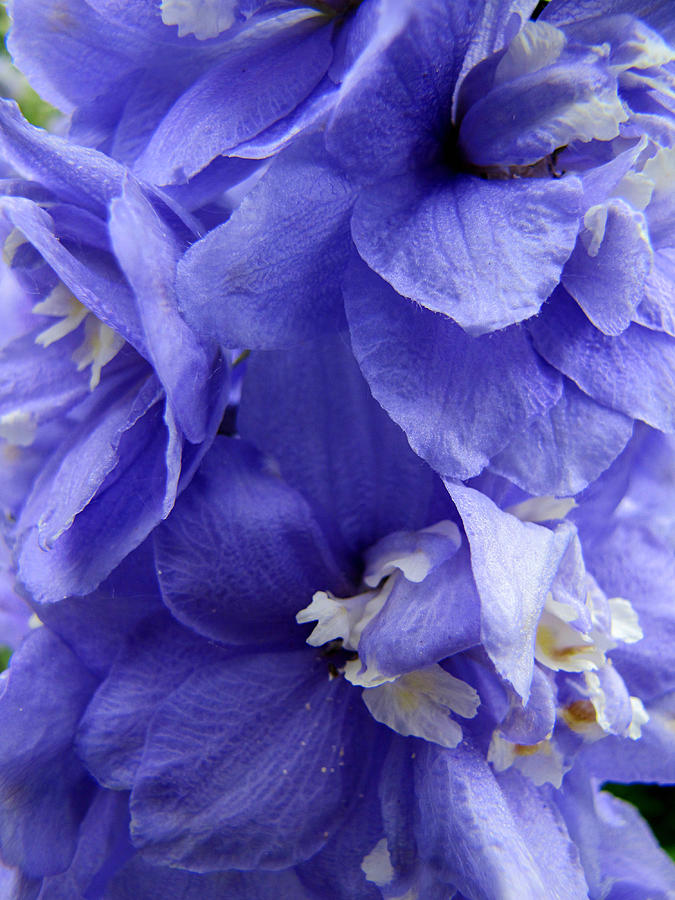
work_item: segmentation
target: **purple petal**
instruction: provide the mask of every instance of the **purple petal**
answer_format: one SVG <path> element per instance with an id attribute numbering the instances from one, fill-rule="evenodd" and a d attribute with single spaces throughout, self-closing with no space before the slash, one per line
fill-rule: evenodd
<path id="1" fill-rule="evenodd" d="M 107 396 L 93 410 L 90 406 L 87 426 L 73 427 L 70 435 L 45 466 L 27 502 L 18 525 L 19 533 L 37 523 L 39 542 L 44 549 L 50 548 L 69 527 L 75 518 L 93 498 L 119 461 L 119 448 L 122 437 L 161 401 L 161 390 L 155 378 L 142 371 L 140 380 L 119 384 L 120 399 L 112 403 Z"/>
<path id="2" fill-rule="evenodd" d="M 62 198 L 105 218 L 108 202 L 120 192 L 124 169 L 120 165 L 97 151 L 72 144 L 63 138 L 46 132 L 29 124 L 22 116 L 14 101 L 0 100 L 0 148 L 3 159 L 25 178 L 36 181 L 56 192 Z"/>
<path id="3" fill-rule="evenodd" d="M 633 423 L 630 418 L 598 403 L 579 390 L 574 383 L 565 378 L 563 382 L 563 393 L 559 401 L 543 414 L 531 420 L 525 429 L 517 434 L 504 449 L 490 461 L 490 470 L 508 478 L 533 495 L 571 496 L 584 489 L 600 475 L 622 451 L 632 434 Z"/>
<path id="4" fill-rule="evenodd" d="M 669 0 L 555 0 L 543 10 L 542 19 L 557 24 L 575 23 L 600 15 L 604 21 L 612 15 L 626 13 L 633 17 L 645 20 L 665 36 L 675 37 L 675 24 L 671 15 L 672 11 Z"/>
<path id="5" fill-rule="evenodd" d="M 156 560 L 163 599 L 176 618 L 204 636 L 227 643 L 277 642 L 281 638 L 302 640 L 294 615 L 311 601 L 312 594 L 318 589 L 349 590 L 349 584 L 342 576 L 329 545 L 304 498 L 275 474 L 269 463 L 248 442 L 220 437 L 214 444 L 188 488 L 179 499 L 171 516 L 155 533 Z"/>
<path id="6" fill-rule="evenodd" d="M 77 736 L 77 753 L 89 770 L 104 787 L 114 790 L 131 789 L 142 755 L 148 727 L 157 706 L 189 677 L 193 671 L 208 662 L 214 662 L 225 657 L 225 651 L 207 642 L 180 626 L 164 614 L 147 619 L 130 637 L 116 659 L 106 679 L 94 695 L 80 723 Z"/>
<path id="7" fill-rule="evenodd" d="M 120 275 L 109 254 L 77 245 L 71 253 L 67 243 L 62 244 L 59 236 L 55 232 L 55 223 L 47 212 L 31 201 L 23 198 L 5 198 L 0 201 L 0 210 L 5 218 L 21 232 L 79 301 L 95 314 L 97 318 L 131 343 L 140 353 L 144 353 L 145 347 L 132 294 Z"/>
<path id="8" fill-rule="evenodd" d="M 11 865 L 20 866 L 26 875 L 37 877 L 62 871 L 68 866 L 75 851 L 79 824 L 86 811 L 93 785 L 72 749 L 73 736 L 77 723 L 96 684 L 95 680 L 65 645 L 44 627 L 36 630 L 13 657 L 10 670 L 3 677 L 5 684 L 0 703 L 0 793 L 3 805 L 3 814 L 0 820 L 0 840 L 4 860 Z"/>
<path id="9" fill-rule="evenodd" d="M 587 141 L 595 137 L 606 140 L 619 136 L 619 123 L 628 117 L 618 98 L 616 76 L 612 73 L 606 59 L 601 57 L 582 44 L 560 53 L 554 37 L 549 49 L 557 57 L 534 71 L 515 71 L 514 76 L 492 87 L 487 95 L 477 100 L 467 112 L 460 126 L 459 143 L 465 157 L 474 164 L 482 167 L 497 166 L 532 165 L 545 158 L 555 150 L 579 140 Z M 549 39 L 541 26 L 533 25 L 530 34 L 536 34 L 543 44 Z M 552 32 L 564 41 L 564 36 L 559 32 Z"/>
<path id="10" fill-rule="evenodd" d="M 602 782 L 632 783 L 636 781 L 671 785 L 675 780 L 675 755 L 672 750 L 672 721 L 675 714 L 675 690 L 645 705 L 650 720 L 641 727 L 641 735 L 637 741 L 611 735 L 584 748 L 580 763 Z"/>
<path id="11" fill-rule="evenodd" d="M 174 502 L 180 468 L 181 442 L 169 415 L 163 415 L 162 404 L 156 404 L 120 434 L 115 466 L 97 488 L 95 495 L 70 524 L 65 520 L 66 530 L 57 538 L 49 551 L 45 552 L 39 542 L 39 529 L 25 510 L 22 518 L 28 527 L 21 540 L 19 566 L 19 577 L 39 602 L 52 602 L 74 594 L 82 595 L 92 592 L 121 560 L 143 540 L 154 526 L 167 514 Z M 46 508 L 51 502 L 51 479 L 45 478 L 36 489 L 31 501 L 33 510 Z M 77 455 L 63 460 L 67 468 L 77 469 Z M 84 471 L 90 471 L 93 463 L 84 453 Z M 82 449 L 93 450 L 96 440 L 92 439 Z M 51 473 L 59 472 L 59 456 Z M 62 507 L 63 497 L 56 497 Z"/>
<path id="12" fill-rule="evenodd" d="M 667 900 L 675 879 L 675 870 L 672 862 L 658 846 L 649 828 L 634 807 L 604 792 L 598 791 L 579 767 L 566 775 L 565 790 L 556 792 L 555 798 L 564 817 L 568 830 L 578 848 L 590 890 L 590 896 L 602 896 L 609 883 L 617 897 L 628 898 L 647 896 L 660 900 Z"/>
<path id="13" fill-rule="evenodd" d="M 245 43 L 242 50 L 233 44 L 222 63 L 212 67 L 181 96 L 161 122 L 136 166 L 140 176 L 156 184 L 187 180 L 218 155 L 255 136 L 293 110 L 321 80 L 332 59 L 331 38 L 333 29 L 319 16 L 293 25 L 292 18 L 287 29 L 274 28 L 266 41 L 259 37 L 252 46 Z"/>
<path id="14" fill-rule="evenodd" d="M 308 499 L 321 516 L 321 521 L 338 528 L 349 549 L 359 553 L 389 533 L 403 529 L 419 529 L 450 515 L 453 510 L 439 478 L 413 453 L 403 433 L 374 400 L 345 340 L 341 336 L 302 346 L 290 352 L 275 351 L 253 354 L 248 363 L 238 418 L 239 432 L 277 460 L 284 478 Z"/>
<path id="15" fill-rule="evenodd" d="M 547 896 L 549 879 L 554 870 L 561 897 L 582 897 L 585 893 L 585 882 L 564 825 L 552 804 L 547 804 L 532 784 L 522 777 L 497 780 L 480 753 L 465 744 L 451 751 L 427 743 L 422 747 L 416 767 L 416 790 L 419 807 L 417 830 L 420 853 L 423 859 L 431 860 L 446 879 L 458 887 L 466 897 L 487 900 L 498 896 L 504 900 L 519 900 Z"/>
<path id="16" fill-rule="evenodd" d="M 480 599 L 481 637 L 486 650 L 500 675 L 511 684 L 524 701 L 528 699 L 534 664 L 534 644 L 537 626 L 546 594 L 555 575 L 569 538 L 532 523 L 520 521 L 517 517 L 502 511 L 483 494 L 460 484 L 445 483 L 461 515 L 471 550 L 471 564 Z"/>
<path id="17" fill-rule="evenodd" d="M 675 338 L 675 269 L 675 250 L 669 249 L 661 249 L 654 254 L 653 267 L 645 282 L 645 294 L 642 302 L 635 312 L 634 321 L 648 328 L 665 332 Z"/>
<path id="18" fill-rule="evenodd" d="M 76 897 L 96 896 L 113 871 L 125 862 L 134 852 L 128 834 L 128 793 L 97 790 L 81 825 L 75 855 L 67 870 L 55 876 L 44 878 L 39 896 L 43 900 L 72 900 Z"/>
<path id="19" fill-rule="evenodd" d="M 611 656 L 630 691 L 645 701 L 675 689 L 675 623 L 672 612 L 675 601 L 675 563 L 671 549 L 643 528 L 622 523 L 595 541 L 587 552 L 589 569 L 609 596 L 618 596 L 628 598 L 637 615 L 645 637 L 633 644 L 622 644 L 613 651 Z"/>
<path id="20" fill-rule="evenodd" d="M 122 197 L 114 200 L 111 207 L 110 230 L 115 252 L 126 276 L 132 286 L 150 360 L 175 410 L 178 421 L 188 440 L 197 444 L 205 440 L 210 413 L 208 382 L 214 375 L 215 349 L 199 343 L 178 312 L 174 286 L 176 267 L 181 249 L 176 239 L 161 221 L 135 182 L 127 178 Z"/>
<path id="21" fill-rule="evenodd" d="M 339 281 L 348 259 L 350 243 L 348 217 L 354 194 L 346 178 L 325 164 L 317 138 L 308 138 L 281 154 L 228 220 L 190 248 L 179 265 L 177 287 L 180 309 L 195 332 L 229 347 L 265 348 L 294 344 L 337 329 L 344 323 Z"/>
<path id="22" fill-rule="evenodd" d="M 353 260 L 346 278 L 345 299 L 354 353 L 375 397 L 405 431 L 413 449 L 442 474 L 465 479 L 478 474 L 488 462 L 534 416 L 543 413 L 559 399 L 561 388 L 559 376 L 542 362 L 532 348 L 524 331 L 517 327 L 492 335 L 475 338 L 464 333 L 456 324 L 401 297 L 359 260 Z"/>
<path id="23" fill-rule="evenodd" d="M 136 550 L 129 554 L 96 591 L 83 597 L 70 597 L 58 603 L 32 604 L 39 619 L 75 651 L 84 665 L 99 678 L 104 678 L 127 637 L 144 618 L 164 611 L 157 584 L 150 542 L 146 541 Z"/>
<path id="24" fill-rule="evenodd" d="M 645 281 L 652 264 L 652 254 L 644 216 L 620 200 L 611 200 L 600 210 L 607 213 L 602 239 L 599 247 L 594 247 L 590 228 L 582 232 L 574 250 L 563 271 L 562 282 L 568 292 L 579 304 L 593 324 L 606 335 L 618 335 L 629 326 L 636 309 L 643 299 L 645 290 Z"/>
<path id="25" fill-rule="evenodd" d="M 247 656 L 199 669 L 160 706 L 152 721 L 132 798 L 132 837 L 147 859 L 201 871 L 228 868 L 282 868 L 313 856 L 326 842 L 350 812 L 368 772 L 368 749 L 375 728 L 357 693 L 343 678 L 329 680 L 326 663 L 305 651 Z"/>
<path id="26" fill-rule="evenodd" d="M 578 179 L 490 181 L 438 171 L 432 177 L 406 176 L 368 189 L 361 194 L 355 208 L 352 226 L 353 238 L 362 258 L 400 294 L 451 318 L 472 335 L 498 330 L 535 314 L 559 281 L 561 271 L 574 246 L 577 234 L 581 186 Z"/>
<path id="27" fill-rule="evenodd" d="M 384 607 L 374 620 L 366 626 L 359 641 L 359 654 L 365 664 L 373 665 L 385 675 L 396 675 L 426 667 L 480 643 L 480 601 L 472 573 L 469 554 L 465 544 L 454 557 L 436 568 L 418 585 L 400 579 L 390 594 Z"/>
<path id="28" fill-rule="evenodd" d="M 370 784 L 367 794 L 361 797 L 358 805 L 349 818 L 327 843 L 322 850 L 308 861 L 299 865 L 296 870 L 303 884 L 313 891 L 312 897 L 329 897 L 333 900 L 381 900 L 382 895 L 373 883 L 367 881 L 362 866 L 363 859 L 369 849 L 375 846 L 383 834 L 378 799 L 374 784 Z"/>
<path id="29" fill-rule="evenodd" d="M 286 898 L 294 900 L 317 900 L 317 895 L 305 889 L 293 869 L 269 872 L 261 871 L 246 872 L 230 871 L 201 874 L 167 866 L 156 866 L 146 862 L 141 854 L 137 854 L 111 881 L 106 895 L 115 900 L 131 900 L 136 897 L 151 900 L 223 900 L 279 900 Z"/>
<path id="30" fill-rule="evenodd" d="M 667 334 L 656 332 L 634 324 L 618 336 L 608 337 L 596 329 L 562 288 L 556 292 L 539 316 L 529 324 L 536 348 L 546 360 L 570 378 L 584 391 L 600 403 L 667 432 L 675 431 L 675 406 L 672 402 L 672 385 L 675 380 L 675 340 Z"/>
<path id="31" fill-rule="evenodd" d="M 37 329 L 12 341 L 0 353 L 0 415 L 3 421 L 3 436 L 8 439 L 12 433 L 7 430 L 16 414 L 20 415 L 20 421 L 32 431 L 33 427 L 59 416 L 74 406 L 89 393 L 88 386 L 89 379 L 86 373 L 78 372 L 70 356 L 82 341 L 81 329 L 44 348 L 35 343 Z"/>

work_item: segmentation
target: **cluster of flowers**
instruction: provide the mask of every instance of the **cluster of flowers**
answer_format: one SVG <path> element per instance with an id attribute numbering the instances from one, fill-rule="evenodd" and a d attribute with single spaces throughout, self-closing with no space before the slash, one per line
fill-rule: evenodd
<path id="1" fill-rule="evenodd" d="M 16 648 L 0 689 L 0 895 L 18 900 L 629 900 L 673 898 L 675 870 L 635 810 L 601 789 L 606 782 L 675 782 L 675 441 L 675 246 L 675 9 L 664 0 L 198 0 L 13 0 L 10 52 L 40 94 L 62 112 L 65 137 L 34 128 L 11 101 L 0 101 L 0 436 L 3 524 L 1 641 Z"/>

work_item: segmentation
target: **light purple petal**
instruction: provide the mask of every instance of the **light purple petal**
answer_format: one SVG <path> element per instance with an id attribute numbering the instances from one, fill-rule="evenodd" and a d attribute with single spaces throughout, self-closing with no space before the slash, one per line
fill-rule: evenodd
<path id="1" fill-rule="evenodd" d="M 563 289 L 555 293 L 540 315 L 529 324 L 536 348 L 546 360 L 570 378 L 584 391 L 600 403 L 667 432 L 675 432 L 675 406 L 672 401 L 675 379 L 675 339 L 666 334 L 649 330 L 637 324 L 632 325 L 620 335 L 613 337 L 606 336 L 596 329 Z"/>
<path id="2" fill-rule="evenodd" d="M 454 176 L 448 172 L 436 172 L 433 177 L 406 176 L 367 189 L 357 200 L 352 225 L 353 238 L 362 258 L 403 296 L 450 317 L 472 335 L 498 330 L 535 314 L 558 282 L 562 268 L 573 249 L 577 233 L 581 189 L 578 179 L 490 181 L 471 176 Z"/>
<path id="3" fill-rule="evenodd" d="M 558 402 L 543 414 L 534 418 L 507 446 L 490 461 L 490 469 L 514 482 L 529 493 L 537 495 L 571 496 L 584 489 L 604 471 L 624 448 L 633 431 L 633 423 L 630 418 L 597 402 L 578 389 L 574 383 L 565 378 L 563 382 L 563 393 Z"/>
<path id="4" fill-rule="evenodd" d="M 645 280 L 652 266 L 652 253 L 644 215 L 633 210 L 627 203 L 617 199 L 610 201 L 598 211 L 603 217 L 607 211 L 601 243 L 595 247 L 592 229 L 582 230 L 574 250 L 563 271 L 562 282 L 567 291 L 579 304 L 593 324 L 603 333 L 611 336 L 620 334 L 629 326 L 636 310 L 645 295 Z"/>
<path id="5" fill-rule="evenodd" d="M 356 258 L 349 267 L 345 288 L 345 301 L 355 355 L 376 399 L 405 431 L 413 449 L 442 474 L 465 479 L 478 474 L 488 462 L 534 416 L 543 413 L 559 399 L 561 386 L 558 374 L 543 363 L 532 348 L 525 332 L 516 326 L 499 333 L 476 338 L 466 334 L 456 324 L 397 295 L 390 286 Z"/>
<path id="6" fill-rule="evenodd" d="M 420 855 L 434 864 L 444 878 L 458 887 L 464 896 L 479 900 L 536 900 L 548 896 L 578 900 L 586 896 L 586 885 L 565 826 L 556 810 L 524 778 L 496 779 L 481 753 L 465 743 L 451 751 L 426 743 L 417 754 L 415 778 L 418 810 L 416 826 Z M 549 889 L 552 870 L 560 892 L 553 894 Z"/>
<path id="7" fill-rule="evenodd" d="M 349 215 L 354 193 L 347 179 L 327 164 L 318 139 L 310 137 L 281 154 L 228 220 L 190 248 L 179 265 L 177 287 L 180 308 L 189 325 L 199 334 L 230 347 L 265 348 L 291 345 L 340 328 L 344 320 L 339 280 L 347 263 L 350 248 Z"/>
<path id="8" fill-rule="evenodd" d="M 536 524 L 520 521 L 517 517 L 502 511 L 483 494 L 457 483 L 445 483 L 461 515 L 471 550 L 471 564 L 480 600 L 481 632 L 482 643 L 500 675 L 511 684 L 525 702 L 529 696 L 534 664 L 534 645 L 537 626 L 545 598 L 569 539 L 569 533 L 558 534 Z"/>

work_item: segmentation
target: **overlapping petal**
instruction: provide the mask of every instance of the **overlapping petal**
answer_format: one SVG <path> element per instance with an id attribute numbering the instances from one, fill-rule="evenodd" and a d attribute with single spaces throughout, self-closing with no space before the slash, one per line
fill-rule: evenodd
<path id="1" fill-rule="evenodd" d="M 359 260 L 351 261 L 345 289 L 347 313 L 355 355 L 375 397 L 406 432 L 413 448 L 441 474 L 462 478 L 477 475 L 487 463 L 529 419 L 548 410 L 560 397 L 561 387 L 559 375 L 541 362 L 524 332 L 516 328 L 476 338 L 468 335 L 452 322 L 399 296 L 396 292 Z"/>
<path id="2" fill-rule="evenodd" d="M 577 236 L 580 186 L 574 178 L 555 181 L 528 179 L 517 181 L 486 181 L 472 176 L 457 176 L 443 170 L 423 175 L 407 175 L 390 182 L 383 182 L 360 193 L 352 223 L 353 240 L 362 258 L 403 297 L 408 297 L 427 308 L 447 315 L 471 334 L 482 334 L 503 328 L 535 314 L 559 281 L 562 267 L 572 251 Z"/>
<path id="3" fill-rule="evenodd" d="M 303 497 L 283 482 L 274 471 L 271 464 L 248 443 L 219 437 L 189 488 L 178 501 L 178 513 L 154 533 L 158 575 L 164 601 L 177 618 L 202 635 L 231 644 L 274 642 L 296 635 L 295 614 L 319 588 L 344 590 L 347 586 L 334 551 Z"/>
<path id="4" fill-rule="evenodd" d="M 369 740 L 373 727 L 357 696 L 342 679 L 329 680 L 324 662 L 313 662 L 310 650 L 241 656 L 221 664 L 204 664 L 158 708 L 150 726 L 145 750 L 131 798 L 133 842 L 145 848 L 146 857 L 202 872 L 216 868 L 277 869 L 302 861 L 320 849 L 348 815 L 366 776 Z M 180 725 L 187 718 L 193 725 L 189 732 Z M 280 745 L 276 736 L 287 735 L 287 742 Z"/>

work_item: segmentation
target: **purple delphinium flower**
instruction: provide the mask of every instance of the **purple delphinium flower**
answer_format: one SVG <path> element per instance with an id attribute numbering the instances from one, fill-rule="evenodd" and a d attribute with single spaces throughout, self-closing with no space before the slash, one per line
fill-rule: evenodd
<path id="1" fill-rule="evenodd" d="M 377 34 L 379 12 L 372 0 L 367 0 L 361 13 L 358 0 L 222 0 L 168 0 L 152 5 L 136 0 L 122 4 L 69 0 L 66 8 L 57 4 L 19 0 L 12 5 L 13 26 L 8 43 L 17 65 L 27 74 L 40 94 L 73 118 L 69 135 L 77 142 L 97 147 L 130 166 L 135 173 L 154 184 L 180 183 L 198 173 L 220 156 L 256 159 L 269 156 L 301 130 L 326 116 L 344 72 L 355 55 Z M 241 159 L 219 160 L 218 173 L 241 166 Z M 91 77 L 81 79 L 81 58 L 85 53 Z"/>
<path id="2" fill-rule="evenodd" d="M 180 488 L 215 433 L 222 414 L 228 382 L 227 366 L 216 343 L 196 338 L 177 312 L 173 283 L 176 261 L 194 235 L 195 218 L 127 174 L 125 169 L 98 152 L 79 148 L 27 124 L 14 105 L 4 100 L 0 109 L 0 153 L 14 175 L 3 180 L 0 216 L 5 265 L 3 321 L 6 325 L 0 362 L 0 432 L 13 474 L 3 492 L 9 539 L 16 553 L 18 576 L 38 601 L 88 593 L 130 552 L 169 511 Z"/>
<path id="3" fill-rule="evenodd" d="M 386 37 L 357 57 L 343 81 L 325 128 L 302 136 L 279 155 L 229 219 L 190 248 L 178 268 L 179 304 L 195 329 L 231 345 L 264 348 L 289 346 L 349 325 L 353 350 L 376 398 L 406 432 L 413 448 L 441 474 L 466 479 L 489 467 L 534 494 L 575 494 L 598 476 L 624 448 L 636 419 L 672 432 L 673 337 L 670 322 L 672 216 L 672 70 L 675 50 L 649 25 L 626 12 L 554 25 L 543 19 L 523 24 L 506 3 L 490 30 L 483 6 L 432 1 L 397 5 Z M 546 12 L 555 21 L 556 0 Z"/>
<path id="4" fill-rule="evenodd" d="M 611 884 L 625 892 L 646 876 L 653 895 L 667 897 L 673 870 L 638 818 L 596 792 L 609 774 L 601 745 L 619 741 L 643 779 L 672 779 L 672 752 L 655 758 L 648 742 L 673 741 L 658 713 L 673 695 L 673 665 L 661 643 L 664 628 L 672 628 L 671 587 L 654 561 L 671 557 L 654 546 L 647 568 L 637 541 L 633 558 L 610 561 L 617 507 L 633 462 L 646 463 L 635 440 L 595 491 L 574 501 L 530 497 L 502 479 L 487 476 L 469 486 L 441 480 L 409 450 L 403 435 L 373 401 L 347 347 L 335 340 L 294 353 L 253 354 L 244 384 L 237 439 L 219 436 L 166 521 L 96 596 L 40 607 L 45 623 L 15 657 L 1 702 L 0 787 L 8 813 L 2 842 L 5 859 L 34 879 L 75 879 L 84 893 L 117 899 L 133 884 L 148 891 L 155 877 L 167 892 L 227 889 L 232 898 L 279 896 L 310 898 L 445 897 L 455 889 L 468 898 L 601 897 Z M 52 784 L 42 803 L 40 840 L 25 841 L 30 806 L 10 804 L 18 780 L 30 774 L 29 784 Z M 319 634 L 297 626 L 294 618 L 314 619 L 319 611 Z M 623 593 L 637 571 L 645 580 L 640 594 Z M 59 665 L 52 691 L 36 690 Z M 43 729 L 45 718 L 59 717 L 60 729 Z M 60 857 L 49 836 L 61 829 Z M 94 627 L 102 613 L 115 630 Z M 649 664 L 658 677 L 648 684 L 642 679 Z"/>
<path id="5" fill-rule="evenodd" d="M 93 151 L 30 129 L 10 105 L 0 106 L 0 150 L 11 172 L 0 201 L 7 325 L 0 362 L 0 432 L 12 463 L 2 493 L 21 581 L 31 590 L 36 624 L 0 680 L 0 853 L 0 885 L 20 900 L 210 897 L 305 900 L 524 900 L 672 895 L 674 870 L 637 814 L 599 789 L 604 781 L 674 780 L 673 443 L 655 430 L 671 428 L 672 282 L 673 51 L 656 29 L 669 22 L 661 4 L 618 2 L 601 18 L 594 0 L 554 0 L 538 22 L 525 21 L 533 3 L 420 0 L 301 3 L 266 0 L 46 4 L 17 0 L 16 47 L 73 114 L 72 138 L 98 147 Z M 87 46 L 95 87 L 80 84 L 44 40 L 65 25 L 67 48 Z M 229 388 L 228 380 L 220 346 L 255 348 Z"/>

